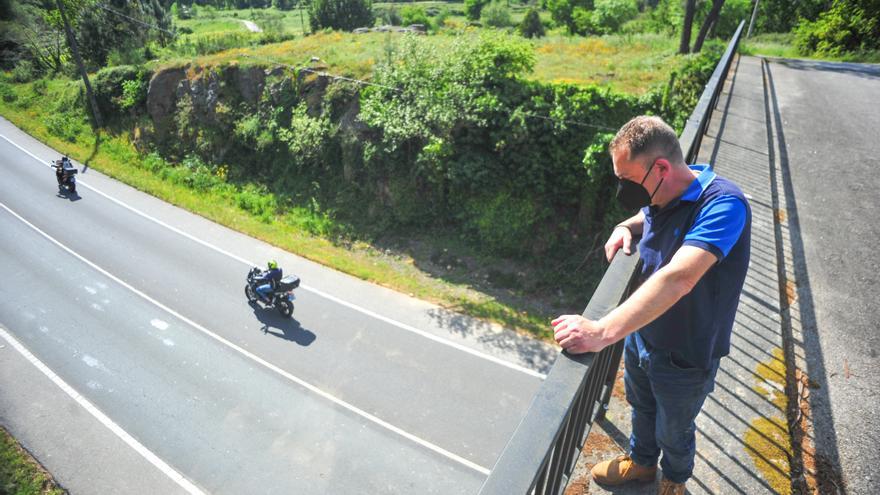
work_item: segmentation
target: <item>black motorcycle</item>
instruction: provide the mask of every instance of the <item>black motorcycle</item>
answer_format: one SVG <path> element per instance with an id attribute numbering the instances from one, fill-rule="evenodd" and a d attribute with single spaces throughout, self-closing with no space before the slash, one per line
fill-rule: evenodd
<path id="1" fill-rule="evenodd" d="M 58 160 L 51 164 L 55 170 L 59 191 L 63 192 L 66 191 L 71 194 L 76 194 L 76 179 L 75 177 L 78 172 L 76 168 L 67 160 Z"/>
<path id="2" fill-rule="evenodd" d="M 258 286 L 257 278 L 264 272 L 255 266 L 249 272 L 247 276 L 247 284 L 244 290 L 249 303 L 261 302 L 268 307 L 273 305 L 284 317 L 291 317 L 294 309 L 294 304 L 295 296 L 292 291 L 300 286 L 300 278 L 296 276 L 288 276 L 281 279 L 277 284 L 276 288 L 271 292 L 268 300 L 262 297 L 256 290 Z"/>

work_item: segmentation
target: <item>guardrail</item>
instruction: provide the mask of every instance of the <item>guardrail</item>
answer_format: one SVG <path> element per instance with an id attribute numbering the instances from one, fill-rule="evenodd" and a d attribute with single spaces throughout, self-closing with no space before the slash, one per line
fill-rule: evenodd
<path id="1" fill-rule="evenodd" d="M 595 353 L 573 355 L 561 352 L 532 402 L 526 414 L 480 490 L 481 495 L 547 494 L 558 495 L 564 491 L 593 422 L 604 416 L 615 380 L 623 348 L 622 341 Z M 744 20 L 737 29 L 689 119 L 679 139 L 687 163 L 692 163 L 698 153 L 702 138 L 726 78 L 744 26 Z M 600 319 L 627 298 L 632 290 L 639 258 L 635 251 L 628 257 L 619 252 L 608 268 L 583 313 L 585 317 L 594 320 Z"/>

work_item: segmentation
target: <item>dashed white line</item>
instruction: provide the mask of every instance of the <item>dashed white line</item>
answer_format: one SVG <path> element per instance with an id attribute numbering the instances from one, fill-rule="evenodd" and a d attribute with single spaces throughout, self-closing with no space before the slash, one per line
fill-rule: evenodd
<path id="1" fill-rule="evenodd" d="M 356 304 L 348 302 L 315 288 L 303 284 L 299 287 L 308 291 L 366 315 L 384 322 L 403 330 L 419 335 L 441 344 L 514 370 L 542 379 L 546 378 L 545 374 L 533 370 L 448 340 L 412 326 L 381 315 Z M 140 216 L 172 231 L 188 239 L 249 266 L 257 266 L 257 264 L 207 242 L 147 214 L 81 181 L 77 181 L 79 185 L 86 187 L 114 203 Z M 0 137 L 47 167 L 51 166 L 46 162 L 0 133 Z"/>
<path id="2" fill-rule="evenodd" d="M 204 494 L 201 490 L 139 442 L 62 379 L 40 360 L 26 349 L 23 345 L 2 327 L 0 327 L 0 336 L 46 376 L 57 386 L 101 423 L 127 444 L 140 455 L 190 494 Z M 101 385 L 90 382 L 90 389 Z"/>
<path id="3" fill-rule="evenodd" d="M 224 345 L 258 363 L 310 391 L 380 426 L 425 448 L 487 476 L 490 470 L 391 424 L 336 397 L 322 390 L 308 382 L 286 371 L 228 340 L 173 310 L 117 277 L 76 252 L 37 227 L 0 202 L 0 206 L 23 223 L 62 249 L 97 271 L 149 302 Z"/>

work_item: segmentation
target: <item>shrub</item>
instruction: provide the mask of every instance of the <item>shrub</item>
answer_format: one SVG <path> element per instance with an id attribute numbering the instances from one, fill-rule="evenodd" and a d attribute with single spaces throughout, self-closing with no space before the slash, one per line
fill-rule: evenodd
<path id="1" fill-rule="evenodd" d="M 527 13 L 519 27 L 520 33 L 525 37 L 530 38 L 543 37 L 545 34 L 545 30 L 537 9 L 531 8 Z"/>
<path id="2" fill-rule="evenodd" d="M 312 30 L 319 30 L 327 28 L 349 31 L 359 27 L 371 27 L 375 22 L 370 0 L 314 0 L 309 9 L 309 19 Z"/>
<path id="3" fill-rule="evenodd" d="M 818 53 L 826 55 L 837 56 L 847 52 L 855 52 L 880 49 L 880 8 L 875 0 L 835 0 L 830 10 L 824 12 L 814 21 L 802 19 L 795 29 L 795 45 L 802 54 Z"/>
<path id="4" fill-rule="evenodd" d="M 428 17 L 423 8 L 419 6 L 413 6 L 407 5 L 402 8 L 400 12 L 403 25 L 409 26 L 407 25 L 420 24 L 426 26 L 430 24 Z"/>
<path id="5" fill-rule="evenodd" d="M 11 86 L 5 83 L 0 83 L 0 97 L 4 102 L 8 103 L 12 103 L 17 99 L 17 95 Z"/>
<path id="6" fill-rule="evenodd" d="M 574 32 L 584 35 L 593 34 L 607 34 L 619 31 L 621 26 L 627 21 L 636 17 L 638 10 L 635 0 L 595 0 L 594 10 L 589 10 L 579 7 L 574 8 L 572 15 L 572 21 L 575 28 Z"/>
<path id="7" fill-rule="evenodd" d="M 397 26 L 402 24 L 401 14 L 393 4 L 387 7 L 378 7 L 374 10 L 374 14 L 381 24 L 386 25 L 392 25 Z"/>
<path id="8" fill-rule="evenodd" d="M 635 0 L 595 0 L 593 14 L 593 24 L 598 29 L 598 34 L 604 34 L 616 32 L 624 22 L 634 18 L 638 15 L 638 8 Z"/>
<path id="9" fill-rule="evenodd" d="M 486 25 L 498 28 L 503 28 L 511 25 L 511 18 L 510 11 L 503 2 L 499 0 L 495 0 L 484 8 L 481 15 L 481 22 Z"/>
<path id="10" fill-rule="evenodd" d="M 488 0 L 465 0 L 465 11 L 467 19 L 472 21 L 476 21 L 480 19 L 482 10 L 488 3 Z"/>
<path id="11" fill-rule="evenodd" d="M 22 59 L 15 66 L 11 73 L 12 82 L 21 83 L 29 82 L 36 77 L 36 71 L 34 65 L 30 60 Z"/>
<path id="12" fill-rule="evenodd" d="M 76 142 L 77 138 L 84 129 L 85 125 L 82 117 L 72 115 L 68 113 L 50 112 L 43 117 L 43 121 L 46 126 L 49 133 L 72 143 Z"/>
<path id="13" fill-rule="evenodd" d="M 239 192 L 235 194 L 235 201 L 239 208 L 255 215 L 263 222 L 268 223 L 272 220 L 278 208 L 277 200 L 275 196 L 269 192 L 265 187 L 252 184 L 246 184 Z"/>
<path id="14" fill-rule="evenodd" d="M 147 82 L 139 79 L 134 79 L 130 80 L 122 81 L 122 94 L 118 101 L 120 107 L 124 109 L 130 109 L 138 107 L 145 103 L 147 95 Z"/>
<path id="15" fill-rule="evenodd" d="M 122 103 L 125 99 L 125 82 L 132 81 L 146 84 L 147 74 L 140 66 L 123 65 L 99 70 L 93 80 L 95 97 L 102 115 L 111 116 L 119 113 L 119 109 L 123 108 Z M 129 97 L 134 99 L 132 103 L 141 101 L 140 89 L 134 87 L 134 83 L 129 82 Z M 142 89 L 144 101 L 146 88 Z"/>

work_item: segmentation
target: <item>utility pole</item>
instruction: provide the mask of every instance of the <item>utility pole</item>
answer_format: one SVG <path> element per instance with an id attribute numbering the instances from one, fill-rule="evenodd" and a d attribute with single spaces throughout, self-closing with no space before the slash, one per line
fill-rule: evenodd
<path id="1" fill-rule="evenodd" d="M 299 12 L 301 21 L 301 28 L 303 37 L 307 36 L 306 35 L 306 32 L 304 23 L 303 10 L 303 1 L 299 0 L 297 5 L 298 7 Z"/>
<path id="2" fill-rule="evenodd" d="M 760 0 L 755 0 L 755 4 L 748 29 L 746 38 L 748 39 L 751 35 L 756 17 L 758 9 L 758 5 Z"/>
<path id="3" fill-rule="evenodd" d="M 77 64 L 83 80 L 88 98 L 92 109 L 94 121 L 96 128 L 100 129 L 103 125 L 102 119 L 83 63 L 79 53 L 74 34 L 69 24 L 63 4 L 63 0 L 56 0 L 57 5 L 66 31 L 68 42 L 75 60 Z"/>

